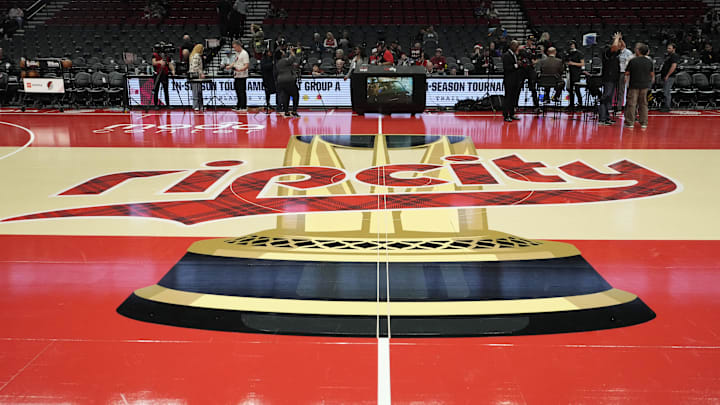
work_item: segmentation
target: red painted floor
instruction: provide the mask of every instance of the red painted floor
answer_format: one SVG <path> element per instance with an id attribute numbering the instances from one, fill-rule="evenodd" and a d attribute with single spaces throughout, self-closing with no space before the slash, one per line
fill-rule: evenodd
<path id="1" fill-rule="evenodd" d="M 197 113 L 187 111 L 111 113 L 62 114 L 46 113 L 0 113 L 1 120 L 33 128 L 37 138 L 31 146 L 54 147 L 160 147 L 205 148 L 245 147 L 258 148 L 285 148 L 289 135 L 338 134 L 373 134 L 377 132 L 377 116 L 358 117 L 347 110 L 329 112 L 304 112 L 301 120 L 292 120 L 273 114 L 224 111 Z M 412 116 L 398 115 L 384 122 L 384 132 L 396 134 L 460 135 L 472 137 L 478 148 L 491 149 L 519 148 L 568 149 L 717 149 L 720 145 L 720 138 L 710 135 L 715 130 L 720 113 L 710 111 L 690 115 L 651 113 L 649 129 L 643 130 L 638 126 L 631 130 L 622 128 L 622 117 L 613 127 L 598 127 L 591 114 L 551 114 L 538 118 L 532 114 L 522 115 L 523 120 L 508 124 L 504 122 L 500 113 L 440 113 Z M 2 145 L 21 145 L 26 138 L 24 131 L 14 130 L 1 140 Z M 249 133 L 237 131 L 233 129 L 252 129 Z M 67 117 L 83 117 L 74 120 Z"/>
<path id="2" fill-rule="evenodd" d="M 25 235 L 3 234 L 0 243 L 0 403 L 82 404 L 131 403 L 352 404 L 377 402 L 377 344 L 375 339 L 284 336 L 195 330 L 140 322 L 120 316 L 114 311 L 132 290 L 157 282 L 199 237 Z M 658 318 L 636 326 L 590 332 L 534 336 L 430 339 L 390 339 L 392 403 L 405 404 L 579 404 L 663 404 L 720 402 L 720 293 L 720 240 L 709 240 L 569 240 L 610 284 L 635 293 L 654 310 Z M 29 147 L 140 148 L 284 148 L 291 134 L 378 133 L 378 117 L 357 117 L 348 112 L 306 112 L 300 121 L 261 114 L 211 113 L 200 115 L 178 111 L 169 113 L 0 114 L 0 121 L 30 128 L 35 135 Z M 720 113 L 705 112 L 698 116 L 651 115 L 649 130 L 626 130 L 619 126 L 597 128 L 592 121 L 570 121 L 564 113 L 559 119 L 525 117 L 518 123 L 504 124 L 500 115 L 478 114 L 457 115 L 449 114 L 382 118 L 383 133 L 464 135 L 472 137 L 478 149 L 697 149 L 717 152 L 720 142 L 715 129 L 720 122 Z M 26 130 L 9 128 L 0 138 L 0 146 L 22 147 L 31 139 Z M 216 129 L 228 122 L 258 125 L 249 132 Z M 128 123 L 143 124 L 125 131 L 124 126 L 104 130 L 109 126 Z M 22 166 L 23 150 L 8 158 Z M 715 184 L 714 173 L 708 172 L 708 186 Z M 717 224 L 717 215 L 707 220 Z"/>

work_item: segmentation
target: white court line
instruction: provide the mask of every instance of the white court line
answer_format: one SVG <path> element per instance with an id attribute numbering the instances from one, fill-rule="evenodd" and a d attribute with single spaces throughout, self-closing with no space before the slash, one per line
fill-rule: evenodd
<path id="1" fill-rule="evenodd" d="M 28 362 L 16 373 L 6 382 L 0 387 L 0 392 L 4 389 L 11 383 L 23 372 L 36 360 L 55 342 L 50 342 L 38 353 Z"/>
<path id="2" fill-rule="evenodd" d="M 376 320 L 376 333 L 378 353 L 377 366 L 377 403 L 380 405 L 391 405 L 390 349 L 390 340 L 391 336 L 390 319 L 389 260 L 389 252 L 386 250 L 386 281 L 387 329 L 387 337 L 380 337 L 380 318 L 379 314 L 380 298 L 380 248 L 378 248 L 376 283 L 376 296 L 378 308 L 378 312 Z M 378 118 L 378 135 L 382 135 L 382 114 Z M 387 250 L 388 236 L 388 218 L 386 217 L 385 240 Z M 380 228 L 378 225 L 378 247 L 380 241 Z M 378 194 L 378 204 L 381 198 Z"/>
<path id="3" fill-rule="evenodd" d="M 380 405 L 391 405 L 390 365 L 390 338 L 378 338 L 378 369 L 377 373 L 378 377 L 378 384 L 377 403 Z"/>
<path id="4" fill-rule="evenodd" d="M 0 160 L 4 159 L 13 155 L 28 147 L 34 141 L 36 137 L 34 133 L 34 132 L 29 129 L 19 125 L 12 123 L 4 122 L 0 121 L 0 124 L 4 124 L 16 127 L 21 129 L 27 132 L 30 136 L 30 138 L 27 143 L 22 146 L 14 151 L 6 155 L 2 156 L 0 156 Z"/>

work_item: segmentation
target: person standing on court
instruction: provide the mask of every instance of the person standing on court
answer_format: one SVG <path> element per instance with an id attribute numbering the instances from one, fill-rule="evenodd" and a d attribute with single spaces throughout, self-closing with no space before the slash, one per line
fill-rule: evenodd
<path id="1" fill-rule="evenodd" d="M 573 39 L 569 43 L 569 51 L 567 55 L 567 64 L 569 68 L 569 79 L 568 88 L 570 100 L 569 105 L 569 113 L 573 113 L 576 107 L 575 102 L 575 97 L 577 97 L 577 101 L 578 107 L 582 108 L 582 98 L 579 85 L 578 84 L 582 75 L 582 71 L 585 67 L 584 56 L 577 48 L 577 43 Z"/>
<path id="2" fill-rule="evenodd" d="M 639 111 L 639 121 L 643 129 L 648 127 L 648 112 L 647 95 L 648 91 L 655 79 L 653 61 L 648 57 L 649 49 L 648 45 L 642 43 L 638 43 L 635 48 L 635 57 L 629 60 L 625 73 L 625 79 L 628 84 L 627 99 L 625 114 L 625 127 L 632 128 L 634 125 L 636 117 L 636 107 Z"/>
<path id="3" fill-rule="evenodd" d="M 276 83 L 274 71 L 275 67 L 274 68 L 273 51 L 269 48 L 265 50 L 261 63 L 261 69 L 263 86 L 266 100 L 266 111 L 269 112 L 271 108 L 270 101 L 271 95 L 276 93 Z M 277 102 L 277 96 L 276 98 L 276 104 Z"/>
<path id="4" fill-rule="evenodd" d="M 620 42 L 622 38 L 621 34 L 618 32 L 613 35 L 613 42 L 604 48 L 602 55 L 602 80 L 603 92 L 600 100 L 598 113 L 599 117 L 598 125 L 612 125 L 613 121 L 610 119 L 609 112 L 615 91 L 618 84 L 620 73 L 620 63 L 618 58 L 620 46 Z"/>
<path id="5" fill-rule="evenodd" d="M 242 42 L 239 40 L 234 40 L 232 43 L 233 50 L 235 51 L 235 58 L 233 62 L 225 68 L 228 70 L 232 70 L 234 78 L 234 85 L 237 98 L 237 103 L 235 111 L 247 111 L 246 83 L 247 81 L 249 70 L 249 54 L 243 48 Z"/>
<path id="6" fill-rule="evenodd" d="M 668 112 L 671 110 L 672 98 L 672 89 L 677 72 L 677 68 L 680 62 L 680 58 L 676 51 L 676 47 L 674 43 L 667 44 L 667 54 L 661 69 L 661 76 L 663 80 L 663 90 L 665 102 L 661 112 Z"/>
<path id="7" fill-rule="evenodd" d="M 299 102 L 299 91 L 297 83 L 296 63 L 298 62 L 293 47 L 288 50 L 282 51 L 282 57 L 276 62 L 277 76 L 277 88 L 278 94 L 282 96 L 282 101 L 278 102 L 278 106 L 282 105 L 284 107 L 285 117 L 299 117 L 297 110 Z M 293 100 L 292 112 L 289 111 L 289 99 L 291 96 Z"/>
<path id="8" fill-rule="evenodd" d="M 503 68 L 504 76 L 503 81 L 505 92 L 503 100 L 503 111 L 504 121 L 509 122 L 521 119 L 515 115 L 515 110 L 520 89 L 521 72 L 518 63 L 518 51 L 519 45 L 518 41 L 513 40 L 510 44 L 508 50 L 504 53 L 502 58 L 503 62 Z"/>
<path id="9" fill-rule="evenodd" d="M 195 45 L 189 58 L 189 67 L 188 71 L 191 82 L 191 86 L 193 99 L 192 102 L 194 111 L 200 111 L 204 108 L 203 99 L 202 82 L 198 81 L 205 78 L 202 59 L 204 48 L 202 44 Z"/>
<path id="10" fill-rule="evenodd" d="M 636 54 L 630 50 L 626 47 L 626 43 L 621 38 L 620 43 L 620 49 L 618 57 L 620 65 L 620 76 L 617 90 L 616 91 L 616 110 L 622 110 L 625 105 L 625 101 L 627 84 L 625 80 L 626 75 L 625 74 L 628 62 Z"/>

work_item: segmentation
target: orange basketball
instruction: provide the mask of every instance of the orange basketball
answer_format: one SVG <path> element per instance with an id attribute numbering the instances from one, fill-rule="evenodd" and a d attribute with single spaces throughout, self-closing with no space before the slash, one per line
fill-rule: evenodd
<path id="1" fill-rule="evenodd" d="M 63 68 L 66 69 L 72 68 L 72 61 L 69 59 L 63 59 L 61 63 Z"/>
<path id="2" fill-rule="evenodd" d="M 28 71 L 27 77 L 32 78 L 38 78 L 40 75 L 38 71 L 33 69 Z"/>

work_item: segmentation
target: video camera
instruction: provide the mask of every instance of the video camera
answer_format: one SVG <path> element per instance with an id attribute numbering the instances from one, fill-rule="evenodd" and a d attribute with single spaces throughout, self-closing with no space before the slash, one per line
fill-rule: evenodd
<path id="1" fill-rule="evenodd" d="M 153 52 L 160 54 L 171 54 L 175 52 L 175 47 L 172 43 L 158 42 L 160 43 L 156 43 L 153 47 Z"/>
<path id="2" fill-rule="evenodd" d="M 562 50 L 562 60 L 566 63 L 571 60 L 572 54 L 573 56 L 573 51 L 571 50 L 571 46 L 574 45 L 577 52 L 577 43 L 575 40 L 571 40 L 567 42 L 567 48 Z"/>

